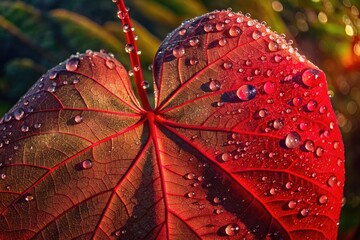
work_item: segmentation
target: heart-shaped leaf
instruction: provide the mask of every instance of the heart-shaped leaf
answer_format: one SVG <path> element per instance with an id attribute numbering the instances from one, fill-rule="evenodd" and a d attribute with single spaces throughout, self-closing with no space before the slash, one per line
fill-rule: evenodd
<path id="1" fill-rule="evenodd" d="M 151 110 L 141 85 L 137 82 L 141 105 L 133 93 L 128 75 L 124 67 L 109 54 L 89 51 L 85 54 L 74 56 L 45 74 L 1 121 L 0 134 L 1 177 L 0 186 L 0 238 L 11 239 L 221 239 L 336 239 L 344 179 L 344 152 L 340 133 L 328 96 L 324 73 L 295 50 L 286 40 L 249 16 L 228 11 L 210 13 L 185 22 L 165 39 L 155 57 L 154 72 L 156 107 Z M 136 47 L 127 44 L 127 50 L 132 56 L 133 67 Z M 128 19 L 125 13 L 119 12 L 121 19 Z"/>

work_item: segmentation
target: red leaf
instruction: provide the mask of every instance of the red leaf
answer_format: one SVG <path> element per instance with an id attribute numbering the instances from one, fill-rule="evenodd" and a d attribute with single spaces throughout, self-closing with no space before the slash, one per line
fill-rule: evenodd
<path id="1" fill-rule="evenodd" d="M 342 140 L 328 96 L 324 73 L 294 50 L 284 39 L 249 17 L 227 11 L 208 14 L 186 22 L 167 37 L 156 55 L 154 65 L 154 77 L 156 92 L 156 107 L 154 111 L 143 110 L 134 95 L 126 72 L 122 65 L 106 53 L 91 53 L 72 57 L 46 74 L 35 85 L 2 120 L 0 128 L 1 144 L 0 219 L 0 238 L 4 239 L 91 239 L 112 239 L 116 237 L 123 239 L 293 239 L 336 239 L 344 179 L 344 154 Z"/>

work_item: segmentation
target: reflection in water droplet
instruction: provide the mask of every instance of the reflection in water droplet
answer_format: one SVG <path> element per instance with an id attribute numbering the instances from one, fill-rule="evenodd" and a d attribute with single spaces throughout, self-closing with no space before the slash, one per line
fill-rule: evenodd
<path id="1" fill-rule="evenodd" d="M 92 168 L 93 164 L 91 160 L 89 159 L 85 159 L 87 160 L 82 161 L 81 165 L 83 169 L 88 169 Z"/>
<path id="2" fill-rule="evenodd" d="M 179 58 L 183 56 L 184 56 L 185 52 L 185 48 L 182 46 L 178 46 L 173 49 L 173 53 L 174 57 Z"/>
<path id="3" fill-rule="evenodd" d="M 235 223 L 230 223 L 232 224 L 228 224 L 225 228 L 225 232 L 227 236 L 233 236 L 237 234 L 240 230 L 239 225 Z"/>
<path id="4" fill-rule="evenodd" d="M 309 210 L 306 208 L 304 208 L 300 210 L 299 214 L 303 217 L 305 217 L 309 215 Z"/>
<path id="5" fill-rule="evenodd" d="M 264 86 L 264 92 L 268 94 L 271 94 L 275 92 L 276 88 L 276 87 L 275 83 L 274 83 L 270 81 L 269 81 L 265 83 Z"/>
<path id="6" fill-rule="evenodd" d="M 279 44 L 278 43 L 274 41 L 270 41 L 268 45 L 268 49 L 273 52 L 276 51 L 280 50 L 279 49 Z"/>
<path id="7" fill-rule="evenodd" d="M 33 196 L 29 194 L 29 196 L 28 194 L 25 198 L 25 201 L 28 202 L 32 201 L 34 198 Z"/>
<path id="8" fill-rule="evenodd" d="M 238 89 L 236 93 L 239 99 L 245 101 L 251 100 L 251 99 L 255 98 L 257 92 L 255 87 L 252 85 L 247 84 L 243 85 Z"/>
<path id="9" fill-rule="evenodd" d="M 220 89 L 221 85 L 219 81 L 217 80 L 210 80 L 209 85 L 210 90 L 213 91 L 218 91 Z"/>
<path id="10" fill-rule="evenodd" d="M 79 59 L 78 57 L 73 57 L 69 59 L 66 63 L 66 69 L 67 71 L 71 71 L 72 72 L 77 70 L 79 65 L 80 60 Z"/>
<path id="11" fill-rule="evenodd" d="M 329 177 L 327 181 L 327 185 L 330 187 L 332 187 L 337 183 L 337 179 L 336 176 L 333 175 Z"/>
<path id="12" fill-rule="evenodd" d="M 304 144 L 305 149 L 310 152 L 314 152 L 315 148 L 315 145 L 313 141 L 311 140 L 306 140 Z"/>
<path id="13" fill-rule="evenodd" d="M 321 195 L 318 199 L 318 203 L 320 204 L 324 204 L 328 202 L 328 197 L 325 195 Z"/>
<path id="14" fill-rule="evenodd" d="M 299 134 L 298 133 L 293 131 L 294 132 L 291 132 L 287 135 L 285 140 L 285 144 L 287 148 L 292 149 L 297 147 L 300 146 L 301 142 L 301 138 Z"/>
<path id="15" fill-rule="evenodd" d="M 241 33 L 241 29 L 237 26 L 234 26 L 230 27 L 229 31 L 229 35 L 232 37 L 236 37 L 240 35 Z"/>
<path id="16" fill-rule="evenodd" d="M 14 117 L 16 120 L 20 120 L 24 117 L 25 113 L 25 111 L 21 108 L 17 108 L 14 112 Z M 5 117 L 5 122 L 7 122 L 6 119 Z M 8 116 L 10 116 L 9 114 Z M 11 120 L 11 117 L 10 118 Z"/>
<path id="17" fill-rule="evenodd" d="M 107 68 L 112 69 L 116 68 L 115 67 L 115 63 L 111 60 L 107 59 L 109 60 L 106 60 L 105 64 Z"/>
<path id="18" fill-rule="evenodd" d="M 316 69 L 307 69 L 302 75 L 302 81 L 305 85 L 309 87 L 313 87 L 319 84 L 319 83 L 324 77 L 321 71 Z"/>

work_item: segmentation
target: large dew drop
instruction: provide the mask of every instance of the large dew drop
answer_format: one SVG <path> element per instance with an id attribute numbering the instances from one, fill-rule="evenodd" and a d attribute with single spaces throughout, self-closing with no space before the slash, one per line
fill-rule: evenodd
<path id="1" fill-rule="evenodd" d="M 209 87 L 211 91 L 218 91 L 220 89 L 221 85 L 219 81 L 217 80 L 211 80 L 209 83 Z"/>
<path id="2" fill-rule="evenodd" d="M 79 65 L 80 60 L 78 59 L 80 58 L 74 57 L 70 58 L 66 63 L 66 70 L 72 72 L 77 70 Z"/>
<path id="3" fill-rule="evenodd" d="M 293 131 L 294 132 L 290 132 L 286 137 L 285 140 L 285 144 L 287 148 L 292 149 L 297 147 L 300 146 L 301 142 L 301 138 L 299 134 L 298 133 Z"/>
<path id="4" fill-rule="evenodd" d="M 92 168 L 93 164 L 91 160 L 89 159 L 85 159 L 87 160 L 82 161 L 81 165 L 83 169 L 88 169 Z"/>
<path id="5" fill-rule="evenodd" d="M 173 49 L 173 53 L 174 57 L 179 58 L 183 56 L 184 56 L 185 52 L 185 48 L 182 46 L 178 46 Z"/>
<path id="6" fill-rule="evenodd" d="M 307 69 L 302 75 L 302 81 L 305 85 L 309 87 L 313 87 L 319 84 L 321 80 L 323 80 L 325 77 L 323 73 L 319 70 L 315 69 Z"/>
<path id="7" fill-rule="evenodd" d="M 225 228 L 225 232 L 227 236 L 233 236 L 237 234 L 240 230 L 240 228 L 238 224 L 232 223 L 230 224 L 228 224 Z"/>
<path id="8" fill-rule="evenodd" d="M 16 120 L 20 120 L 24 117 L 25 113 L 23 109 L 21 108 L 19 108 L 15 110 L 14 113 L 14 117 Z"/>
<path id="9" fill-rule="evenodd" d="M 245 101 L 247 101 L 253 99 L 256 95 L 257 92 L 255 87 L 254 86 L 249 84 L 244 84 L 246 85 L 243 85 L 238 89 L 236 93 L 239 99 Z"/>

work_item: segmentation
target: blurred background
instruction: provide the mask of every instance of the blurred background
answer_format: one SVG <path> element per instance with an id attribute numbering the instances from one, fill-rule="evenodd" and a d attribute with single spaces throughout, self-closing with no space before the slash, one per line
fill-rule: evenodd
<path id="1" fill-rule="evenodd" d="M 296 47 L 313 62 L 326 72 L 329 87 L 329 91 L 343 136 L 346 148 L 346 175 L 345 204 L 342 211 L 339 239 L 360 239 L 360 97 L 360 19 L 359 14 L 360 0 L 225 0 L 219 1 L 197 0 L 186 1 L 180 0 L 129 0 L 125 2 L 130 9 L 130 15 L 134 21 L 135 32 L 139 36 L 138 45 L 142 51 L 141 58 L 146 81 L 151 82 L 151 73 L 148 68 L 158 47 L 167 34 L 179 25 L 182 21 L 205 13 L 212 10 L 231 8 L 235 11 L 249 12 L 260 21 L 266 21 L 275 31 L 286 34 L 288 39 L 293 39 Z M 21 1 L 11 0 L 0 0 L 0 117 L 9 109 L 43 73 L 76 52 L 83 52 L 88 49 L 97 50 L 103 49 L 112 53 L 129 68 L 129 61 L 124 50 L 124 36 L 120 23 L 116 17 L 116 5 L 110 0 L 27 0 Z M 151 86 L 149 93 L 153 90 Z"/>

